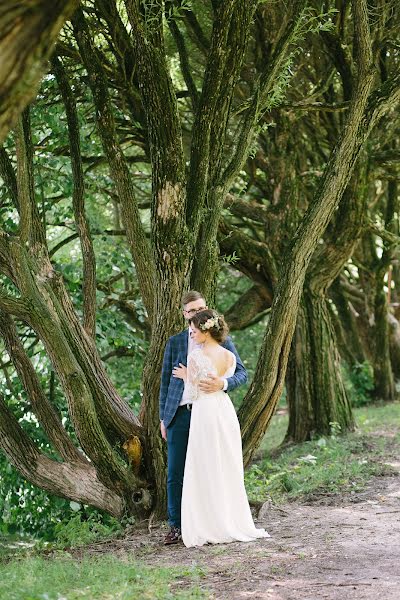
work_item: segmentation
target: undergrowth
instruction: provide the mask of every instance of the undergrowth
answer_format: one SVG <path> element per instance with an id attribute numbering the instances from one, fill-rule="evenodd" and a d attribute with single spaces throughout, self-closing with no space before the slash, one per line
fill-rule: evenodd
<path id="1" fill-rule="evenodd" d="M 387 404 L 354 410 L 358 426 L 356 431 L 345 435 L 334 435 L 295 445 L 288 446 L 274 451 L 265 442 L 262 453 L 258 453 L 258 459 L 246 472 L 245 479 L 246 487 L 250 500 L 259 502 L 269 499 L 278 503 L 298 499 L 305 499 L 312 495 L 335 494 L 356 494 L 364 489 L 373 476 L 378 476 L 392 473 L 393 469 L 386 463 L 400 443 L 400 403 Z M 274 425 L 280 432 L 282 442 L 288 418 L 282 416 L 274 419 L 281 422 Z M 381 431 L 381 435 L 375 433 L 378 426 Z M 385 429 L 386 435 L 382 434 Z"/>

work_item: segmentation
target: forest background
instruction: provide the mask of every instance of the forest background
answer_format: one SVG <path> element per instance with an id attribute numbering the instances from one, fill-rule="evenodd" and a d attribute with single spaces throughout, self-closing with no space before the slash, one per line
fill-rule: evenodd
<path id="1" fill-rule="evenodd" d="M 168 337 L 183 327 L 179 301 L 184 290 L 198 288 L 213 306 L 224 313 L 250 376 L 251 385 L 233 396 L 241 422 L 245 465 L 251 464 L 278 407 L 287 407 L 289 417 L 285 441 L 297 443 L 354 429 L 353 406 L 374 401 L 392 402 L 396 397 L 396 379 L 400 379 L 398 149 L 400 84 L 399 65 L 399 10 L 393 1 L 280 2 L 146 2 L 99 0 L 91 2 L 55 2 L 51 11 L 42 11 L 41 2 L 12 4 L 0 16 L 0 46 L 8 49 L 0 73 L 1 108 L 0 193 L 0 333 L 1 337 L 0 394 L 0 459 L 2 531 L 5 535 L 16 531 L 52 538 L 58 522 L 78 512 L 83 518 L 106 513 L 118 519 L 163 518 L 165 509 L 165 451 L 159 434 L 158 390 L 163 350 Z"/>

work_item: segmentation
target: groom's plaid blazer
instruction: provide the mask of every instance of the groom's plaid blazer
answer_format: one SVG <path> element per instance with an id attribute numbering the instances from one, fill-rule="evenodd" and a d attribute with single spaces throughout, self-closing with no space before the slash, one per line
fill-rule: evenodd
<path id="1" fill-rule="evenodd" d="M 160 419 L 164 421 L 165 428 L 169 426 L 181 401 L 184 388 L 184 383 L 182 379 L 174 378 L 172 374 L 172 369 L 180 363 L 187 366 L 188 336 L 188 329 L 178 334 L 169 338 L 165 350 L 161 377 L 160 398 Z M 247 372 L 230 337 L 221 345 L 236 355 L 236 369 L 234 375 L 227 379 L 228 387 L 226 391 L 230 391 L 247 382 Z"/>

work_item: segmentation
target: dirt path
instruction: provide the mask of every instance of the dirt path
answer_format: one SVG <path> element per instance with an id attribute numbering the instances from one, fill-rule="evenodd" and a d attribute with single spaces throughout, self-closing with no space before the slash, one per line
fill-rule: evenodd
<path id="1" fill-rule="evenodd" d="M 167 566 L 199 567 L 204 573 L 198 584 L 208 591 L 210 600 L 320 600 L 400 600 L 400 475 L 372 480 L 368 490 L 357 496 L 349 496 L 343 498 L 323 497 L 311 505 L 288 504 L 282 507 L 264 506 L 259 513 L 258 525 L 266 527 L 272 537 L 252 543 L 236 543 L 192 549 L 187 549 L 182 546 L 164 547 L 161 542 L 165 531 L 160 528 L 139 534 L 135 533 L 113 543 L 112 547 L 99 544 L 90 547 L 93 553 L 111 551 L 118 555 L 133 554 L 150 565 Z M 187 584 L 183 581 L 174 584 L 175 589 Z M 399 469 L 400 463 L 391 465 Z"/>

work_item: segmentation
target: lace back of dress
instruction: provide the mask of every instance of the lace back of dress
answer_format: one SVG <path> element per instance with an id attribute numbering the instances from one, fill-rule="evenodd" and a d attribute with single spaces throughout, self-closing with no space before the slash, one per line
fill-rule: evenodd
<path id="1" fill-rule="evenodd" d="M 198 385 L 201 380 L 207 378 L 209 374 L 217 374 L 216 369 L 211 360 L 199 347 L 190 353 L 188 357 L 188 369 L 186 387 L 187 385 L 187 396 L 193 401 L 197 399 L 199 395 L 199 390 Z M 224 377 L 230 377 L 234 374 L 236 367 L 236 357 L 232 352 L 233 361 L 233 365 L 228 369 L 224 375 Z"/>

